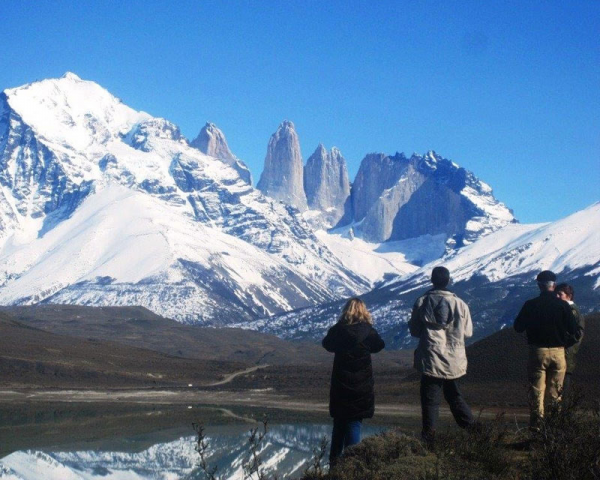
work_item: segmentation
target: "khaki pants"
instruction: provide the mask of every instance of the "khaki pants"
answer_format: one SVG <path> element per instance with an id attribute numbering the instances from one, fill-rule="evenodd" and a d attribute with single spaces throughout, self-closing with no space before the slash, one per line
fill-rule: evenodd
<path id="1" fill-rule="evenodd" d="M 528 365 L 528 374 L 530 385 L 529 397 L 530 411 L 530 425 L 535 426 L 540 419 L 544 417 L 544 399 L 546 390 L 553 401 L 559 401 L 566 369 L 566 363 L 565 350 L 563 347 L 549 348 L 545 348 L 530 346 Z"/>

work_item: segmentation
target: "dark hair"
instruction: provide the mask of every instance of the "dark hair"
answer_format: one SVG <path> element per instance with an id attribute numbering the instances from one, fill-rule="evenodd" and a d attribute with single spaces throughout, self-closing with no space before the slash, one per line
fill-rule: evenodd
<path id="1" fill-rule="evenodd" d="M 435 287 L 444 288 L 449 284 L 450 278 L 450 273 L 448 269 L 442 266 L 438 266 L 433 269 L 431 276 L 431 281 Z"/>
<path id="2" fill-rule="evenodd" d="M 572 286 L 566 283 L 561 283 L 555 287 L 555 293 L 562 292 L 563 292 L 568 296 L 569 296 L 571 300 L 574 300 L 574 290 Z"/>
<path id="3" fill-rule="evenodd" d="M 556 274 L 553 272 L 549 270 L 544 270 L 537 275 L 536 280 L 540 283 L 552 283 L 556 282 Z"/>

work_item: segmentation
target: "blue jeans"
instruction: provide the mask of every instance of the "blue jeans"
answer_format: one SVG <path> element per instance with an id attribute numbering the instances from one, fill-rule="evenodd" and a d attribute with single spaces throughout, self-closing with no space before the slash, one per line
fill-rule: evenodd
<path id="1" fill-rule="evenodd" d="M 330 455 L 329 459 L 330 463 L 339 457 L 345 448 L 360 442 L 360 439 L 362 420 L 349 420 L 337 418 L 334 418 L 333 423 L 333 427 L 331 443 Z"/>

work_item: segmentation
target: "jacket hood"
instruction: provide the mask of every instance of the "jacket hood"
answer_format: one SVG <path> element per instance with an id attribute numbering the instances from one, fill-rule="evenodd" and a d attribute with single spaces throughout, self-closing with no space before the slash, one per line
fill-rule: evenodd
<path id="1" fill-rule="evenodd" d="M 447 290 L 441 290 L 433 289 L 426 293 L 421 309 L 421 316 L 422 320 L 429 328 L 438 329 L 448 329 L 453 320 L 453 314 L 452 309 L 448 302 L 448 297 L 454 297 L 455 294 Z"/>
<path id="2" fill-rule="evenodd" d="M 338 339 L 340 346 L 350 349 L 356 346 L 365 340 L 371 331 L 372 325 L 363 322 L 352 324 L 353 325 L 342 324 L 338 324 Z"/>

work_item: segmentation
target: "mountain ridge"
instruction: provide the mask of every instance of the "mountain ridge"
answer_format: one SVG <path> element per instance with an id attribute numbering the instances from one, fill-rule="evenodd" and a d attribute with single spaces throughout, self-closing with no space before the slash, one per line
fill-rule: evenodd
<path id="1" fill-rule="evenodd" d="M 553 256 L 562 227 L 521 226 L 507 207 L 493 196 L 492 188 L 469 171 L 431 151 L 424 154 L 367 154 L 351 188 L 341 150 L 318 145 L 311 166 L 303 165 L 299 140 L 292 122 L 284 121 L 271 138 L 267 153 L 274 169 L 260 177 L 259 187 L 278 186 L 278 161 L 289 162 L 294 194 L 274 200 L 252 186 L 248 168 L 230 150 L 224 135 L 215 124 L 206 123 L 194 141 L 188 141 L 173 122 L 131 109 L 99 85 L 67 73 L 60 79 L 49 79 L 4 91 L 0 96 L 0 302 L 7 304 L 76 303 L 87 305 L 142 305 L 182 322 L 257 328 L 292 336 L 299 318 L 311 319 L 300 312 L 314 312 L 316 320 L 297 331 L 313 338 L 326 322 L 322 314 L 357 293 L 373 299 L 383 314 L 385 328 L 400 346 L 406 341 L 402 328 L 386 311 L 406 311 L 406 299 L 386 306 L 383 301 L 426 286 L 427 269 L 440 262 L 450 263 L 458 282 L 478 293 L 482 279 L 499 285 L 528 274 Z M 559 257 L 574 260 L 568 265 L 588 279 L 599 273 L 573 241 Z M 494 276 L 493 272 L 517 263 L 529 267 Z M 479 271 L 486 275 L 464 275 L 463 263 Z M 324 225 L 335 222 L 331 214 L 338 218 L 337 228 L 324 233 Z M 593 253 L 593 235 L 587 233 L 586 247 Z M 484 320 L 487 332 L 495 323 Z M 509 253 L 497 244 L 510 245 Z M 564 227 L 577 232 L 577 224 Z"/>
<path id="2" fill-rule="evenodd" d="M 97 84 L 68 74 L 60 79 L 50 79 L 3 91 L 0 101 L 0 270 L 0 299 L 3 303 L 74 302 L 99 305 L 133 303 L 149 306 L 158 312 L 180 320 L 222 324 L 237 319 L 254 317 L 351 294 L 367 288 L 367 281 L 345 268 L 316 236 L 295 210 L 265 197 L 245 181 L 234 167 L 191 146 L 173 123 L 130 108 Z M 124 265 L 128 265 L 131 271 L 123 275 Z M 84 218 L 82 207 L 92 217 Z M 105 207 L 110 215 L 99 213 Z"/>
<path id="3" fill-rule="evenodd" d="M 408 331 L 408 320 L 414 301 L 430 287 L 430 275 L 433 267 L 443 265 L 449 268 L 453 281 L 450 288 L 469 303 L 474 323 L 474 342 L 510 324 L 525 300 L 538 295 L 534 277 L 542 270 L 550 269 L 557 273 L 559 281 L 573 284 L 576 292 L 576 300 L 583 313 L 592 313 L 600 302 L 600 201 L 587 208 L 552 223 L 528 225 L 524 224 L 511 224 L 469 245 L 445 255 L 399 278 L 390 279 L 377 285 L 373 290 L 361 295 L 371 312 L 376 326 L 386 339 L 390 348 L 410 348 L 416 343 Z M 343 305 L 343 300 L 252 321 L 240 327 L 273 333 L 283 338 L 298 339 L 319 339 L 335 321 Z"/>

